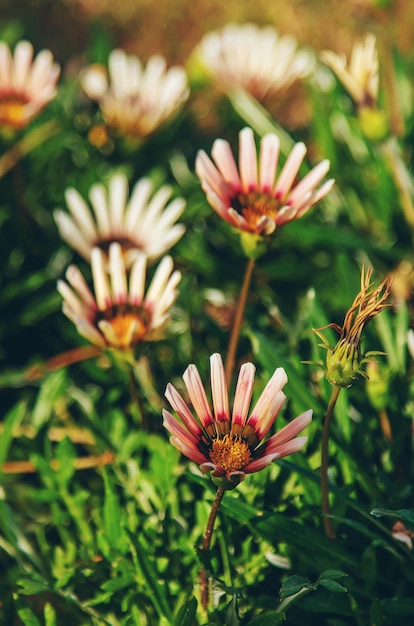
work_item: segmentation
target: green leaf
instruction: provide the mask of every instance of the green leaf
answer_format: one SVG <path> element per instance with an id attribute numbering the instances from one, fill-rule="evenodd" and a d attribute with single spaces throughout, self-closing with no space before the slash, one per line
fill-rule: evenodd
<path id="1" fill-rule="evenodd" d="M 100 586 L 105 591 L 115 592 L 129 587 L 134 583 L 134 578 L 132 573 L 126 573 L 121 576 L 107 581 Z"/>
<path id="2" fill-rule="evenodd" d="M 262 614 L 252 620 L 248 622 L 247 626 L 271 626 L 282 623 L 282 622 L 286 621 L 285 613 L 281 612 L 282 613 L 278 613 L 272 612 L 274 613 L 270 613 Z"/>
<path id="3" fill-rule="evenodd" d="M 9 411 L 4 420 L 3 427 L 0 439 L 0 472 L 2 464 L 6 461 L 9 448 L 13 438 L 15 428 L 19 426 L 25 415 L 26 411 L 26 402 L 20 402 Z"/>
<path id="4" fill-rule="evenodd" d="M 342 585 L 336 581 L 331 579 L 319 579 L 318 583 L 327 590 L 335 592 L 348 592 L 347 588 Z"/>
<path id="5" fill-rule="evenodd" d="M 159 617 L 165 617 L 172 622 L 172 616 L 166 596 L 166 586 L 160 583 L 158 573 L 153 562 L 146 552 L 146 547 L 142 539 L 143 538 L 137 537 L 137 545 L 130 543 L 129 548 L 135 564 L 139 569 L 147 585 L 150 598 L 157 612 Z"/>
<path id="6" fill-rule="evenodd" d="M 307 588 L 309 589 L 313 588 L 313 584 L 306 578 L 297 575 L 293 575 L 286 580 L 282 585 L 280 592 L 280 596 L 281 600 L 296 594 L 303 589 Z"/>
<path id="7" fill-rule="evenodd" d="M 178 612 L 174 620 L 174 626 L 193 626 L 195 622 L 195 619 L 197 607 L 197 599 L 193 596 L 190 600 L 183 605 Z"/>
<path id="8" fill-rule="evenodd" d="M 353 611 L 352 609 L 349 595 L 342 593 L 337 595 L 333 599 L 332 592 L 318 588 L 314 593 L 305 595 L 301 598 L 298 599 L 298 604 L 303 610 L 318 613 L 330 613 L 349 616 L 353 615 Z"/>
<path id="9" fill-rule="evenodd" d="M 58 445 L 56 449 L 56 459 L 58 462 L 58 467 L 56 471 L 56 476 L 59 483 L 64 486 L 67 486 L 75 474 L 75 465 L 74 461 L 76 457 L 76 451 L 74 446 L 68 437 L 65 437 Z"/>
<path id="10" fill-rule="evenodd" d="M 50 374 L 45 378 L 36 400 L 32 415 L 32 420 L 31 422 L 36 432 L 46 423 L 49 421 L 54 413 L 54 406 L 56 401 L 63 393 L 67 385 L 67 375 L 65 370 L 61 369 Z"/>
<path id="11" fill-rule="evenodd" d="M 119 548 L 122 544 L 122 535 L 123 531 L 121 523 L 121 513 L 118 499 L 115 493 L 106 470 L 104 470 L 103 473 L 105 493 L 104 510 L 104 522 L 108 540 L 114 548 Z"/>
<path id="12" fill-rule="evenodd" d="M 45 626 L 57 626 L 56 617 L 56 612 L 54 608 L 50 603 L 46 603 L 44 608 Z"/>
<path id="13" fill-rule="evenodd" d="M 395 598 L 384 599 L 380 601 L 380 605 L 382 609 L 387 615 L 392 617 L 405 616 L 414 616 L 414 598 L 405 598 L 393 597 Z"/>
<path id="14" fill-rule="evenodd" d="M 380 508 L 375 508 L 371 510 L 370 514 L 376 517 L 382 517 L 384 516 L 393 517 L 401 520 L 414 530 L 414 511 L 405 509 L 399 510 L 392 510 Z"/>
<path id="15" fill-rule="evenodd" d="M 318 580 L 329 579 L 334 580 L 342 577 L 347 576 L 347 574 L 343 572 L 336 570 L 325 570 L 320 576 Z"/>
<path id="16" fill-rule="evenodd" d="M 254 521 L 253 525 L 256 532 L 268 541 L 272 543 L 276 541 L 284 541 L 298 550 L 303 558 L 313 565 L 318 565 L 321 569 L 335 562 L 343 564 L 356 569 L 359 569 L 359 562 L 350 552 L 345 550 L 340 546 L 329 540 L 320 533 L 293 519 L 279 514 L 274 514 L 263 518 L 258 522 Z"/>
<path id="17" fill-rule="evenodd" d="M 21 589 L 19 589 L 19 595 L 36 595 L 40 593 L 50 591 L 50 587 L 46 584 L 40 581 L 27 578 L 20 578 L 17 583 Z"/>

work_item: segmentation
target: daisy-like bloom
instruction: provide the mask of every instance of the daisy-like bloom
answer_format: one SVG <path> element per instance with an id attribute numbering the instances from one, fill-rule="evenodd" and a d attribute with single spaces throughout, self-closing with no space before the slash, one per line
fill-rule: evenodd
<path id="1" fill-rule="evenodd" d="M 146 292 L 145 293 L 146 273 L 146 258 L 144 254 L 140 255 L 132 266 L 128 284 L 121 246 L 117 243 L 111 243 L 109 250 L 108 270 L 103 252 L 98 248 L 93 249 L 91 255 L 91 263 L 94 286 L 94 295 L 89 288 L 79 269 L 73 265 L 69 267 L 66 274 L 67 282 L 62 280 L 58 281 L 58 290 L 64 299 L 63 312 L 76 326 L 79 333 L 92 343 L 103 348 L 112 348 L 120 350 L 130 350 L 143 341 L 151 341 L 160 339 L 170 318 L 170 309 L 177 296 L 176 288 L 181 278 L 180 272 L 174 271 L 172 258 L 167 256 L 162 259 Z"/>
<path id="2" fill-rule="evenodd" d="M 297 42 L 294 37 L 288 35 L 280 36 L 272 26 L 260 27 L 251 23 L 241 25 L 229 23 L 222 30 L 208 33 L 203 37 L 196 50 L 200 61 L 211 77 L 225 91 L 236 88 L 241 88 L 252 94 L 257 100 L 262 100 L 268 94 L 273 94 L 287 88 L 295 81 L 308 75 L 312 70 L 314 63 L 313 56 L 305 50 L 298 50 Z"/>
<path id="3" fill-rule="evenodd" d="M 171 443 L 190 459 L 199 464 L 203 473 L 211 472 L 214 480 L 218 485 L 226 489 L 232 489 L 244 479 L 246 475 L 259 471 L 278 459 L 300 450 L 306 442 L 307 437 L 296 437 L 311 421 L 312 411 L 307 411 L 284 427 L 278 433 L 266 438 L 282 407 L 286 397 L 282 390 L 287 381 L 287 376 L 283 368 L 277 368 L 248 417 L 254 381 L 255 367 L 252 363 L 245 363 L 240 370 L 234 399 L 232 415 L 230 413 L 227 386 L 222 359 L 219 354 L 213 354 L 210 358 L 211 372 L 211 387 L 214 413 L 211 409 L 198 371 L 195 365 L 190 365 L 182 376 L 196 416 L 190 410 L 176 389 L 169 383 L 166 389 L 166 397 L 178 415 L 179 420 L 166 410 L 163 411 L 164 425 L 171 435 Z"/>
<path id="4" fill-rule="evenodd" d="M 0 41 L 0 124 L 18 130 L 27 126 L 32 119 L 55 97 L 57 90 L 57 83 L 60 72 L 60 66 L 53 62 L 53 57 L 51 52 L 47 50 L 41 50 L 33 61 L 34 50 L 32 44 L 27 41 L 20 41 L 15 48 L 13 57 L 8 45 Z"/>
<path id="5" fill-rule="evenodd" d="M 108 190 L 101 184 L 93 185 L 90 190 L 89 197 L 93 212 L 77 191 L 73 188 L 66 189 L 65 198 L 70 214 L 60 210 L 56 211 L 54 215 L 61 237 L 82 256 L 89 261 L 93 247 L 99 247 L 106 255 L 112 242 L 118 242 L 121 246 L 127 269 L 142 252 L 151 260 L 157 259 L 176 243 L 184 233 L 185 227 L 175 223 L 184 210 L 185 202 L 182 198 L 178 198 L 167 204 L 172 194 L 172 189 L 168 186 L 162 186 L 155 194 L 153 185 L 150 179 L 144 178 L 138 181 L 128 199 L 128 182 L 126 176 L 118 172 L 109 179 Z"/>
<path id="6" fill-rule="evenodd" d="M 361 348 L 361 341 L 363 330 L 369 322 L 385 308 L 389 306 L 388 300 L 390 293 L 391 278 L 387 277 L 378 287 L 373 287 L 371 280 L 373 270 L 370 266 L 366 271 L 362 267 L 361 280 L 361 288 L 345 316 L 343 326 L 332 323 L 320 329 L 314 331 L 324 341 L 322 346 L 328 350 L 326 364 L 326 377 L 331 384 L 349 388 L 357 378 L 367 376 L 362 369 L 362 365 L 370 361 L 378 352 L 368 352 L 363 356 Z M 328 327 L 334 329 L 340 334 L 340 338 L 336 345 L 332 348 L 320 332 Z"/>
<path id="7" fill-rule="evenodd" d="M 122 135 L 143 138 L 150 134 L 172 116 L 189 95 L 186 73 L 183 68 L 176 66 L 167 70 L 165 59 L 159 55 L 152 56 L 144 68 L 138 57 L 126 54 L 123 50 L 117 49 L 112 51 L 109 57 L 109 74 L 103 66 L 96 64 L 84 69 L 80 76 L 81 85 L 89 98 L 98 102 L 106 123 Z"/>
<path id="8" fill-rule="evenodd" d="M 261 140 L 259 158 L 257 158 L 256 146 L 252 129 L 244 128 L 239 135 L 239 170 L 228 142 L 220 138 L 214 142 L 212 150 L 213 163 L 204 151 L 199 151 L 196 160 L 195 168 L 208 201 L 214 210 L 225 220 L 240 230 L 259 235 L 271 235 L 276 228 L 301 217 L 330 191 L 334 183 L 332 179 L 315 189 L 328 172 L 330 164 L 328 160 L 322 161 L 307 174 L 299 183 L 293 186 L 306 152 L 304 143 L 296 143 L 277 178 L 279 152 L 279 137 L 271 132 Z"/>
<path id="9" fill-rule="evenodd" d="M 357 105 L 362 108 L 375 108 L 378 96 L 379 84 L 379 64 L 376 43 L 376 37 L 372 34 L 368 34 L 364 40 L 356 42 L 352 50 L 350 60 L 348 66 L 345 55 L 338 55 L 331 51 L 323 51 L 321 54 L 321 60 L 331 68 Z"/>

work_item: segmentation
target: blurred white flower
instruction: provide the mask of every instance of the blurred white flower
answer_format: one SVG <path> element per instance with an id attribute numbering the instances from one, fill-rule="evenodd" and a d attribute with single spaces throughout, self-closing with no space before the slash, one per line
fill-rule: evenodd
<path id="1" fill-rule="evenodd" d="M 321 53 L 321 59 L 325 64 L 331 68 L 357 105 L 363 107 L 374 108 L 377 102 L 379 86 L 379 67 L 378 54 L 376 44 L 376 37 L 372 34 L 368 34 L 364 39 L 355 43 L 351 53 L 350 59 L 348 65 L 345 55 L 338 55 L 331 51 L 326 50 Z"/>
<path id="2" fill-rule="evenodd" d="M 179 197 L 167 204 L 172 194 L 171 187 L 164 185 L 155 192 L 152 182 L 147 178 L 140 179 L 134 187 L 129 198 L 128 180 L 124 174 L 116 173 L 109 178 L 108 190 L 101 184 L 94 184 L 88 192 L 92 210 L 78 192 L 73 188 L 66 189 L 65 198 L 70 214 L 58 209 L 54 215 L 61 237 L 82 256 L 89 261 L 92 249 L 97 246 L 107 255 L 111 242 L 118 242 L 121 247 L 126 267 L 130 267 L 134 260 L 143 252 L 151 260 L 159 258 L 181 238 L 185 229 L 184 225 L 175 223 L 185 208 L 185 201 Z"/>
<path id="3" fill-rule="evenodd" d="M 312 54 L 305 50 L 298 50 L 297 40 L 292 36 L 288 35 L 281 36 L 272 26 L 260 27 L 251 23 L 241 25 L 229 23 L 221 30 L 208 33 L 203 37 L 196 49 L 200 60 L 213 80 L 217 82 L 224 91 L 235 88 L 241 88 L 252 94 L 255 98 L 262 100 L 268 93 L 275 93 L 287 88 L 295 81 L 308 75 L 314 67 L 314 59 Z"/>
<path id="4" fill-rule="evenodd" d="M 126 54 L 123 50 L 115 49 L 109 56 L 109 72 L 105 67 L 95 64 L 84 69 L 80 75 L 80 82 L 88 97 L 98 102 L 106 123 L 123 135 L 138 138 L 145 137 L 153 132 L 175 113 L 178 108 L 187 98 L 189 94 L 186 74 L 183 68 L 177 66 L 167 69 L 165 58 L 159 55 L 152 56 L 145 67 L 137 56 Z"/>
<path id="5" fill-rule="evenodd" d="M 176 288 L 181 278 L 180 272 L 173 270 L 173 262 L 170 256 L 164 257 L 159 264 L 149 287 L 145 291 L 146 279 L 146 258 L 143 253 L 137 258 L 132 267 L 128 283 L 121 247 L 118 243 L 112 243 L 109 248 L 109 263 L 107 268 L 102 251 L 98 248 L 92 249 L 91 262 L 94 286 L 94 294 L 89 288 L 79 269 L 73 265 L 69 267 L 66 274 L 67 282 L 60 280 L 57 287 L 64 300 L 63 305 L 63 312 L 76 326 L 79 333 L 92 343 L 103 348 L 107 347 L 123 350 L 129 350 L 141 342 L 157 340 L 163 336 L 163 332 L 170 319 L 170 309 L 178 294 Z"/>
<path id="6" fill-rule="evenodd" d="M 60 73 L 60 66 L 53 62 L 53 54 L 48 50 L 41 50 L 33 60 L 34 49 L 31 43 L 23 40 L 16 45 L 13 56 L 6 43 L 0 41 L 0 126 L 4 125 L 17 129 L 22 129 L 55 97 L 57 90 L 57 83 Z"/>

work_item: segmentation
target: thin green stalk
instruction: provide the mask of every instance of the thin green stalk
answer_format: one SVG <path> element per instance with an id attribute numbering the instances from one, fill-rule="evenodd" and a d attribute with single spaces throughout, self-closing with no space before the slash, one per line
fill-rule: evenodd
<path id="1" fill-rule="evenodd" d="M 242 286 L 237 305 L 234 322 L 232 327 L 226 359 L 225 370 L 227 383 L 230 384 L 233 372 L 236 354 L 244 313 L 252 275 L 255 263 L 255 259 L 249 258 L 244 277 Z"/>
<path id="2" fill-rule="evenodd" d="M 209 554 L 213 534 L 214 526 L 218 513 L 225 491 L 221 486 L 217 490 L 215 498 L 212 506 L 203 538 L 202 550 L 206 559 Z M 206 610 L 209 602 L 209 583 L 205 569 L 201 567 L 199 572 L 200 578 L 200 582 L 201 600 L 203 608 Z"/>
<path id="3" fill-rule="evenodd" d="M 8 171 L 14 167 L 19 160 L 28 154 L 37 147 L 56 134 L 61 129 L 54 119 L 35 128 L 27 134 L 0 158 L 0 177 L 4 176 Z"/>
<path id="4" fill-rule="evenodd" d="M 322 507 L 323 519 L 326 536 L 330 539 L 335 539 L 335 534 L 332 527 L 332 521 L 329 516 L 330 512 L 328 474 L 329 439 L 330 431 L 330 427 L 334 410 L 341 388 L 339 385 L 335 385 L 330 398 L 323 426 L 321 457 L 321 481 Z"/>
<path id="5" fill-rule="evenodd" d="M 128 379 L 129 387 L 132 403 L 132 407 L 131 413 L 134 420 L 141 423 L 142 428 L 144 431 L 148 431 L 148 422 L 146 414 L 142 409 L 139 395 L 137 387 L 136 373 L 133 366 L 128 370 Z"/>
<path id="6" fill-rule="evenodd" d="M 395 139 L 391 139 L 382 144 L 381 148 L 389 167 L 390 172 L 392 176 L 399 195 L 400 202 L 404 215 L 406 221 L 412 232 L 414 232 L 414 218 L 413 185 L 410 175 L 400 153 L 400 148 Z"/>

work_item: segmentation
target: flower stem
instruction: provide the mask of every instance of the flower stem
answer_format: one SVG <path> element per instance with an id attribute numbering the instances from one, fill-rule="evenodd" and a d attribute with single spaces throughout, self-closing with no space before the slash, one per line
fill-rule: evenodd
<path id="1" fill-rule="evenodd" d="M 339 385 L 335 385 L 330 398 L 327 410 L 323 427 L 321 457 L 321 482 L 322 504 L 322 509 L 325 532 L 326 536 L 330 539 L 335 539 L 335 534 L 332 527 L 332 520 L 328 517 L 330 513 L 328 475 L 328 454 L 330 427 L 334 410 L 341 388 Z"/>
<path id="2" fill-rule="evenodd" d="M 235 357 L 243 319 L 252 273 L 254 268 L 255 260 L 251 258 L 249 258 L 244 277 L 237 305 L 234 322 L 232 327 L 226 360 L 225 369 L 227 383 L 230 385 L 235 361 Z"/>
<path id="3" fill-rule="evenodd" d="M 60 128 L 56 121 L 53 120 L 35 128 L 25 136 L 0 158 L 0 178 L 16 165 L 17 162 L 45 141 L 50 138 L 58 132 Z"/>
<path id="4" fill-rule="evenodd" d="M 212 506 L 203 538 L 202 550 L 206 559 L 210 550 L 214 527 L 214 526 L 220 506 L 222 500 L 225 492 L 225 488 L 219 487 L 217 490 L 215 498 Z M 209 582 L 204 567 L 201 567 L 199 572 L 200 576 L 200 580 L 201 600 L 203 608 L 207 609 L 209 601 Z"/>

